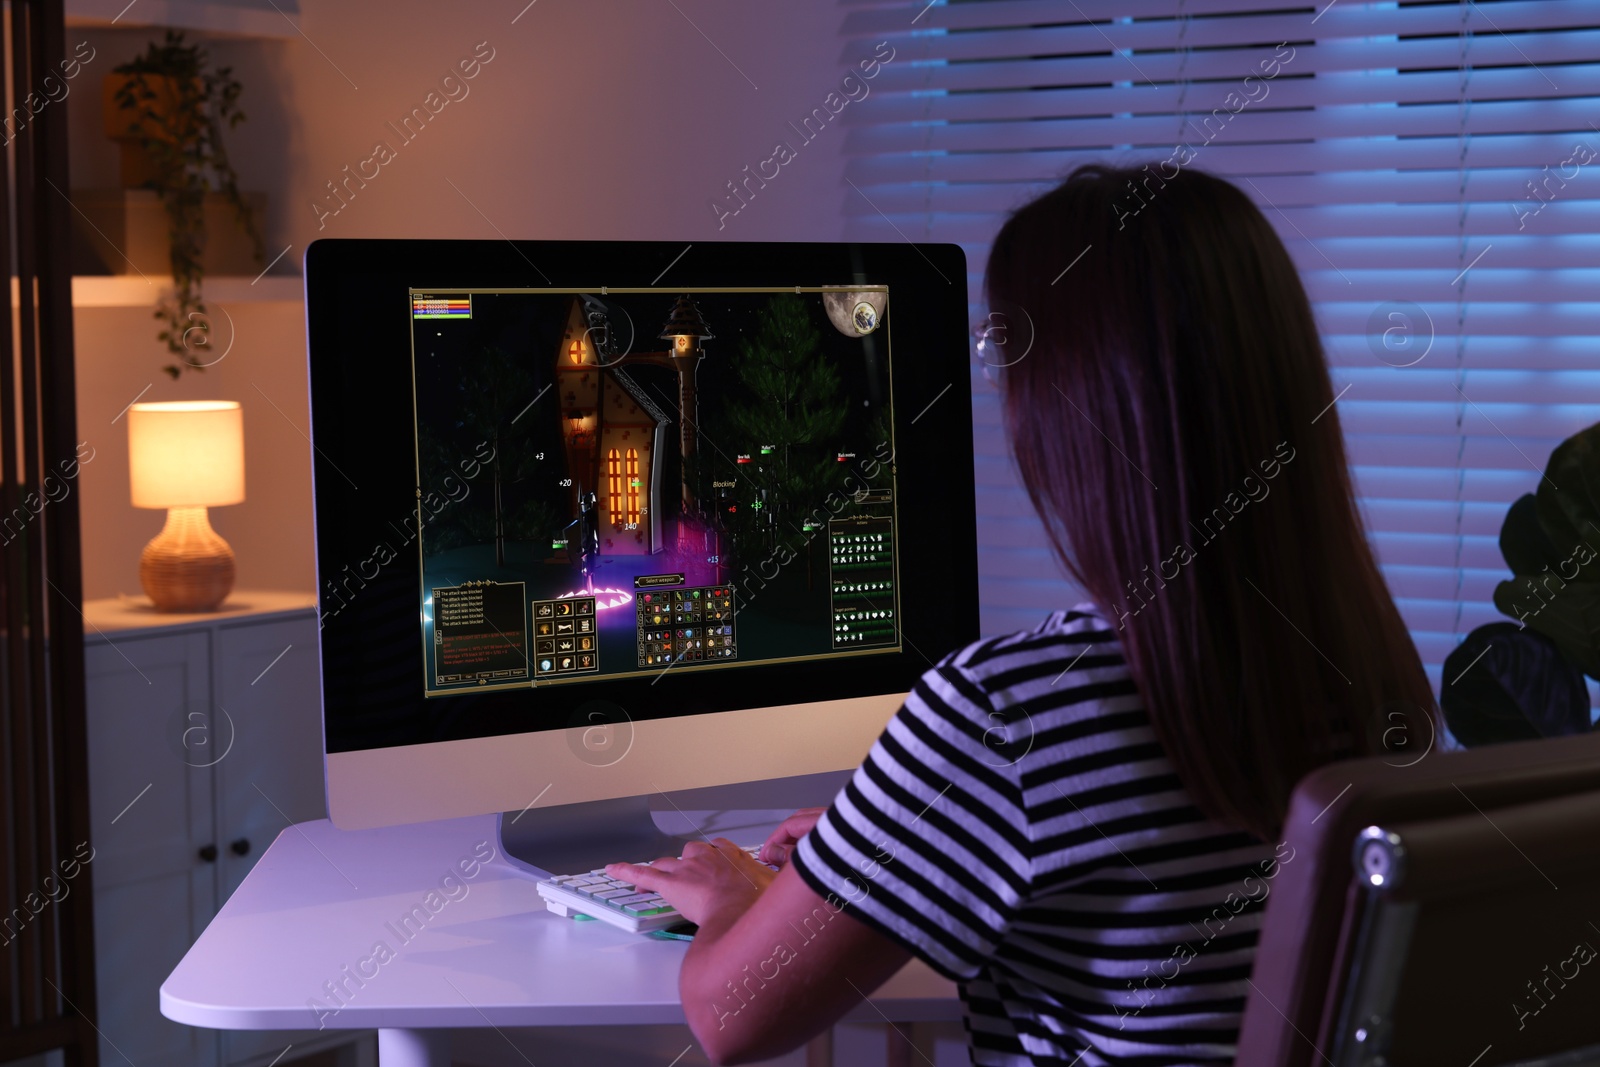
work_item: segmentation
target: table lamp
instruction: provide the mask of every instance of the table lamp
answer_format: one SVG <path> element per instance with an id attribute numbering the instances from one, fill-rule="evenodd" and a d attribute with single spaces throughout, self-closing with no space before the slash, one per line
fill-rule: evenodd
<path id="1" fill-rule="evenodd" d="M 239 402 L 227 401 L 136 402 L 128 412 L 131 501 L 135 508 L 167 508 L 167 519 L 161 532 L 145 546 L 140 559 L 140 584 L 159 612 L 202 612 L 215 610 L 230 592 L 236 576 L 233 549 L 210 526 L 207 507 L 240 504 L 244 499 L 242 412 Z"/>

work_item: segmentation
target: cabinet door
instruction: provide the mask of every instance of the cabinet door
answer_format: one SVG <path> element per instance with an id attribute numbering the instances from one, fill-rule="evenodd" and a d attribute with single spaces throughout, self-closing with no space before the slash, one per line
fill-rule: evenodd
<path id="1" fill-rule="evenodd" d="M 159 987 L 209 921 L 215 906 L 215 866 L 199 857 L 201 847 L 212 843 L 213 772 L 207 764 L 211 731 L 208 636 L 203 632 L 89 644 L 85 651 L 98 1011 L 101 1063 L 132 1061 L 142 1067 L 214 1065 L 219 1051 L 216 1032 L 173 1023 L 159 1013 Z"/>
<path id="2" fill-rule="evenodd" d="M 326 817 L 321 719 L 317 619 L 312 617 L 220 627 L 216 662 L 218 703 L 226 708 L 238 731 L 234 750 L 217 765 L 217 824 L 221 853 L 219 894 L 225 902 L 261 855 L 286 825 Z M 222 1062 L 230 1064 L 269 1060 L 292 1042 L 297 1054 L 321 1037 L 324 1044 L 329 1035 L 298 1031 L 226 1032 L 222 1035 Z"/>
<path id="3" fill-rule="evenodd" d="M 219 905 L 233 893 L 265 848 L 288 824 L 326 817 L 317 620 L 310 617 L 221 627 L 218 634 L 216 685 L 219 706 L 225 708 L 237 732 L 233 750 L 216 764 L 217 783 L 216 806 L 220 857 Z"/>

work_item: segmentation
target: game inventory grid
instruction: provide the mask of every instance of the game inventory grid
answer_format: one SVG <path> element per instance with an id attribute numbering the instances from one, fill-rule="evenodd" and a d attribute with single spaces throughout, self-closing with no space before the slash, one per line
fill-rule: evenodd
<path id="1" fill-rule="evenodd" d="M 565 599 L 533 601 L 532 606 L 535 637 L 536 677 L 599 672 L 596 624 L 596 598 L 592 596 L 577 596 Z"/>
<path id="2" fill-rule="evenodd" d="M 614 606 L 589 593 L 524 602 L 525 583 L 474 582 L 432 589 L 435 685 L 463 687 L 572 678 L 601 673 L 601 607 Z M 865 515 L 828 522 L 828 565 L 833 649 L 839 650 L 884 648 L 897 646 L 894 529 L 892 516 Z M 636 577 L 631 614 L 636 667 L 737 661 L 739 654 L 736 626 L 739 596 L 733 584 L 665 587 L 684 578 L 681 574 Z M 526 641 L 531 621 L 531 660 Z"/>
<path id="3" fill-rule="evenodd" d="M 864 516 L 829 522 L 833 631 L 833 648 L 860 648 L 895 644 L 898 640 L 898 628 L 894 620 L 895 580 L 893 522 L 889 516 Z"/>
<path id="4" fill-rule="evenodd" d="M 680 662 L 693 662 L 734 659 L 737 655 L 735 632 L 735 591 L 730 585 L 681 589 L 657 589 L 639 594 L 636 600 L 638 627 L 638 663 L 640 667 Z"/>

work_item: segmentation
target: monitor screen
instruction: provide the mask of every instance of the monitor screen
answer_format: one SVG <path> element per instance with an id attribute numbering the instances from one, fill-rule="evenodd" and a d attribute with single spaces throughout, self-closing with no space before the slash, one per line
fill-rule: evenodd
<path id="1" fill-rule="evenodd" d="M 411 362 L 417 448 L 417 582 L 427 695 L 585 683 L 601 678 L 684 673 L 898 652 L 892 322 L 886 286 L 700 289 L 413 289 L 410 294 Z"/>
<path id="2" fill-rule="evenodd" d="M 311 427 L 326 753 L 361 753 L 563 730 L 586 723 L 597 706 L 637 723 L 780 706 L 798 708 L 905 692 L 930 665 L 978 635 L 974 479 L 965 257 L 955 245 L 331 240 L 313 243 L 306 258 Z"/>

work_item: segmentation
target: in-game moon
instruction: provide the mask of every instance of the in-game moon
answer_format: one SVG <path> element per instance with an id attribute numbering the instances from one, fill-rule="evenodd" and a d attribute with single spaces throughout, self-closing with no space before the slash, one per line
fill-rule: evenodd
<path id="1" fill-rule="evenodd" d="M 860 337 L 873 332 L 881 325 L 887 301 L 887 293 L 881 289 L 841 289 L 822 292 L 822 300 L 830 321 L 840 333 L 850 337 Z"/>

